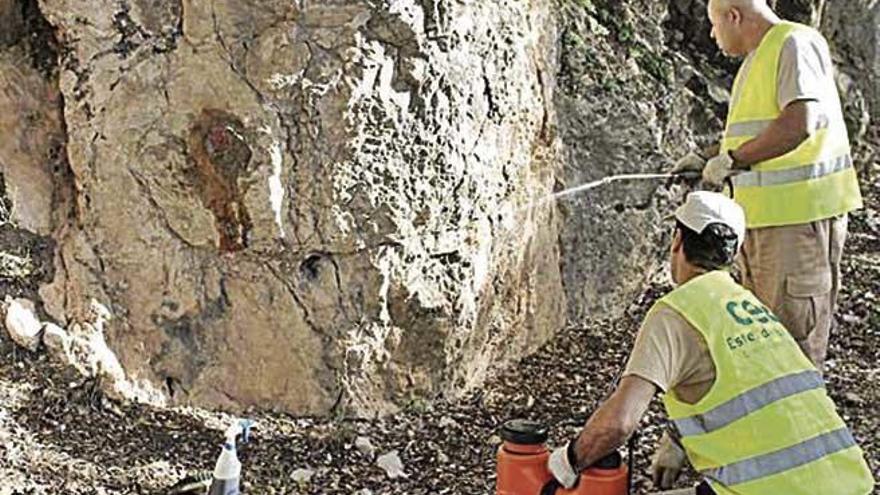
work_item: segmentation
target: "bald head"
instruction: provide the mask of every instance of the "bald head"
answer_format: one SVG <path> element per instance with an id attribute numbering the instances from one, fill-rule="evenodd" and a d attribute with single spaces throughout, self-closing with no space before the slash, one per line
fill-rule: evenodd
<path id="1" fill-rule="evenodd" d="M 712 25 L 712 35 L 721 50 L 730 56 L 743 56 L 757 47 L 764 35 L 779 19 L 768 5 L 766 0 L 709 0 L 707 7 L 709 18 Z"/>
<path id="2" fill-rule="evenodd" d="M 714 5 L 714 7 L 721 10 L 725 10 L 735 8 L 743 12 L 743 14 L 758 13 L 766 12 L 771 10 L 766 0 L 709 0 L 710 8 Z"/>

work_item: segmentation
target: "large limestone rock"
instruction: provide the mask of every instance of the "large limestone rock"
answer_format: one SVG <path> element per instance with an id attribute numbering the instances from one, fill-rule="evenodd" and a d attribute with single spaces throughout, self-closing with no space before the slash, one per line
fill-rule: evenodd
<path id="1" fill-rule="evenodd" d="M 57 241 L 54 279 L 41 287 L 42 311 L 67 327 L 88 321 L 92 298 L 114 315 L 101 330 L 128 377 L 163 389 L 169 401 L 230 408 L 254 406 L 318 415 L 340 407 L 364 413 L 387 410 L 413 396 L 455 395 L 480 383 L 487 372 L 535 348 L 561 326 L 565 314 L 558 260 L 558 220 L 553 207 L 525 208 L 531 201 L 553 189 L 558 164 L 553 103 L 555 33 L 551 5 L 543 2 L 350 1 L 330 2 L 248 1 L 40 0 L 39 6 L 60 46 L 55 72 L 36 80 L 37 64 L 1 71 L 3 86 L 23 89 L 6 104 L 11 115 L 37 112 L 42 131 L 30 136 L 37 144 L 4 141 L 1 158 L 7 178 L 31 188 L 18 223 Z M 47 174 L 39 153 L 23 153 L 25 145 L 48 150 L 59 129 L 66 130 L 61 173 Z M 17 133 L 18 119 L 0 122 Z"/>

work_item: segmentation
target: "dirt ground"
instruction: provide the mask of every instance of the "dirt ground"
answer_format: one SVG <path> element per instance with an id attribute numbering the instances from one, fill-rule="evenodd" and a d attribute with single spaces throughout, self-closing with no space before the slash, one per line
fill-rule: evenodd
<path id="1" fill-rule="evenodd" d="M 563 331 L 553 341 L 518 366 L 456 404 L 414 402 L 398 415 L 375 420 L 298 418 L 283 414 L 253 414 L 259 425 L 251 443 L 241 448 L 240 455 L 244 468 L 243 491 L 258 494 L 493 494 L 497 426 L 509 418 L 522 417 L 540 420 L 550 425 L 552 444 L 573 435 L 604 395 L 623 366 L 640 320 L 654 299 L 668 289 L 660 273 L 655 283 L 636 299 L 621 318 L 592 321 Z M 31 353 L 19 349 L 3 334 L 0 338 L 0 494 L 161 494 L 185 475 L 212 468 L 230 416 L 192 408 L 159 409 L 113 403 L 101 396 L 95 383 L 85 382 L 55 365 L 42 351 Z M 877 406 L 880 401 L 880 244 L 880 167 L 876 163 L 863 179 L 867 208 L 852 215 L 844 267 L 844 285 L 826 373 L 829 391 L 867 455 L 876 479 L 880 474 Z M 648 459 L 663 422 L 659 403 L 655 403 L 642 423 L 636 450 L 635 493 L 648 493 Z M 406 475 L 392 480 L 376 463 L 376 457 L 392 451 L 398 452 Z M 374 449 L 355 447 L 356 438 L 368 437 Z"/>

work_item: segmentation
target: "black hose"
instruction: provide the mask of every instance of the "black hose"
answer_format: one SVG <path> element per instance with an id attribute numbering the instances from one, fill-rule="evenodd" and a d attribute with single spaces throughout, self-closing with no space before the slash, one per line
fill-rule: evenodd
<path id="1" fill-rule="evenodd" d="M 555 495 L 558 489 L 561 488 L 561 484 L 554 478 L 551 478 L 542 488 L 539 495 Z"/>
<path id="2" fill-rule="evenodd" d="M 632 495 L 633 485 L 634 456 L 635 445 L 638 435 L 638 431 L 636 429 L 627 441 L 627 451 L 628 449 L 627 458 L 628 467 L 627 474 L 627 495 Z"/>

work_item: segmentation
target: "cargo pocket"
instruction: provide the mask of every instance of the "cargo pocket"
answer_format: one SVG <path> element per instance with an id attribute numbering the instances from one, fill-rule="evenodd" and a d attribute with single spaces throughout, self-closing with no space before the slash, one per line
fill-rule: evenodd
<path id="1" fill-rule="evenodd" d="M 824 358 L 831 323 L 830 304 L 832 284 L 831 272 L 787 275 L 785 282 L 785 292 L 778 316 L 805 353 L 814 363 L 819 364 Z"/>

